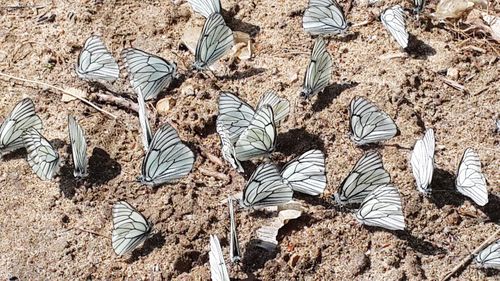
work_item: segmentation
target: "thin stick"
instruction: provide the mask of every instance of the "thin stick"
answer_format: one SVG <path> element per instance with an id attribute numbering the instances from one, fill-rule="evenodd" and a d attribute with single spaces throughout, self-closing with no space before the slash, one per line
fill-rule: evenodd
<path id="1" fill-rule="evenodd" d="M 224 162 L 218 157 L 215 155 L 208 152 L 206 152 L 202 151 L 201 153 L 204 157 L 208 159 L 212 162 L 220 166 L 224 166 Z"/>
<path id="2" fill-rule="evenodd" d="M 488 238 L 471 253 L 468 255 L 456 266 L 441 279 L 441 281 L 445 281 L 449 280 L 452 276 L 465 267 L 475 255 L 477 255 L 482 249 L 495 240 L 495 239 L 500 233 L 500 229 L 493 234 Z"/>
<path id="3" fill-rule="evenodd" d="M 98 111 L 102 113 L 110 116 L 115 119 L 119 118 L 115 115 L 103 109 L 102 109 L 93 103 L 84 98 L 75 95 L 61 88 L 43 82 L 31 80 L 26 79 L 17 77 L 7 74 L 0 72 L 0 76 L 3 76 L 12 79 L 35 84 L 47 87 L 61 92 L 65 94 L 75 98 L 83 102 L 92 107 Z"/>
<path id="4" fill-rule="evenodd" d="M 98 236 L 99 236 L 103 237 L 108 238 L 108 236 L 103 235 L 93 231 L 79 228 L 74 228 L 74 227 L 70 229 L 77 230 L 83 232 L 84 232 Z"/>
<path id="5" fill-rule="evenodd" d="M 107 94 L 103 93 L 95 93 L 96 96 L 98 101 L 106 103 L 110 103 L 120 107 L 126 108 L 131 110 L 137 112 L 139 111 L 138 106 L 137 104 L 124 98 L 117 96 Z"/>
<path id="6" fill-rule="evenodd" d="M 213 177 L 220 180 L 227 181 L 229 180 L 229 176 L 228 176 L 225 174 L 218 172 L 210 170 L 200 167 L 197 169 L 204 175 Z"/>
<path id="7" fill-rule="evenodd" d="M 351 27 L 353 28 L 366 25 L 374 21 L 373 20 L 371 17 L 370 19 L 354 24 Z"/>

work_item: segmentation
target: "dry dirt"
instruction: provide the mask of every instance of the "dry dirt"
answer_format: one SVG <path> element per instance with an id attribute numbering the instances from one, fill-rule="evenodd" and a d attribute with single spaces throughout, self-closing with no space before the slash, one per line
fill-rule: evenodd
<path id="1" fill-rule="evenodd" d="M 74 64 L 85 39 L 92 34 L 100 34 L 116 58 L 123 47 L 134 46 L 177 62 L 183 76 L 163 93 L 177 101 L 167 116 L 159 116 L 153 127 L 166 122 L 172 123 L 197 156 L 193 172 L 177 183 L 153 189 L 135 183 L 143 154 L 137 117 L 133 111 L 108 104 L 100 105 L 120 117 L 118 122 L 79 102 L 62 103 L 59 92 L 0 78 L 0 116 L 5 117 L 22 97 L 32 98 L 45 126 L 43 133 L 57 148 L 64 159 L 61 175 L 53 182 L 43 182 L 32 173 L 23 151 L 5 157 L 0 164 L 0 278 L 16 277 L 22 280 L 152 280 L 209 280 L 208 254 L 209 234 L 217 234 L 227 257 L 229 224 L 227 205 L 220 202 L 229 195 L 240 191 L 255 165 L 247 164 L 248 174 L 243 177 L 227 166 L 208 161 L 206 154 L 221 155 L 215 125 L 219 89 L 233 91 L 251 104 L 255 104 L 265 89 L 272 88 L 295 104 L 313 41 L 301 28 L 301 15 L 307 1 L 222 0 L 225 18 L 231 28 L 251 34 L 256 50 L 253 59 L 236 63 L 225 78 L 211 79 L 190 73 L 185 66 L 193 63 L 193 55 L 179 45 L 184 26 L 193 15 L 187 3 L 175 6 L 170 0 L 156 1 L 61 0 L 20 1 L 21 8 L 5 8 L 17 5 L 18 1 L 2 0 L 0 11 L 0 72 L 44 82 L 61 87 L 78 87 L 93 95 L 101 90 L 79 80 L 74 73 Z M 310 103 L 300 103 L 279 130 L 278 145 L 272 161 L 282 163 L 310 149 L 317 148 L 325 152 L 328 182 L 325 194 L 318 198 L 299 197 L 306 208 L 305 214 L 280 230 L 277 253 L 269 254 L 254 247 L 255 230 L 270 219 L 266 213 L 238 211 L 236 217 L 244 258 L 241 266 L 230 266 L 231 277 L 245 280 L 436 280 L 497 230 L 500 217 L 499 134 L 495 132 L 494 121 L 500 114 L 498 44 L 461 37 L 438 25 L 419 24 L 410 18 L 408 28 L 418 40 L 410 58 L 380 59 L 381 56 L 400 53 L 395 42 L 378 21 L 353 29 L 353 34 L 343 39 L 330 40 L 328 48 L 334 59 L 335 67 L 331 86 Z M 357 95 L 366 96 L 393 117 L 400 129 L 400 135 L 373 149 L 381 151 L 386 169 L 401 192 L 408 231 L 392 232 L 360 226 L 351 214 L 332 205 L 330 197 L 364 151 L 348 139 L 348 107 L 350 100 Z M 118 258 L 111 249 L 111 205 L 119 199 L 125 199 L 145 214 L 159 231 L 129 257 Z M 414 143 L 423 133 L 425 126 L 434 128 L 437 140 L 436 165 L 433 187 L 442 191 L 430 198 L 423 198 L 416 190 L 408 161 Z M 482 208 L 454 192 L 454 175 L 463 152 L 468 147 L 476 148 L 480 156 L 490 192 L 489 204 Z M 90 178 L 83 185 L 73 181 L 66 122 L 68 113 L 75 115 L 86 132 L 90 159 Z M 499 280 L 499 272 L 483 271 L 470 265 L 453 280 Z M 350 22 L 361 22 L 380 9 L 354 1 L 348 15 Z M 441 72 L 454 67 L 458 72 L 457 82 L 466 86 L 467 92 L 461 92 L 443 83 Z M 122 72 L 122 79 L 107 87 L 133 99 L 134 95 Z M 222 172 L 230 177 L 226 181 L 205 175 L 200 169 Z M 193 87 L 195 95 L 187 95 L 186 87 Z M 36 22 L 44 12 L 49 20 Z M 386 7 L 397 2 L 391 1 L 380 5 Z M 486 52 L 468 47 L 478 45 Z"/>

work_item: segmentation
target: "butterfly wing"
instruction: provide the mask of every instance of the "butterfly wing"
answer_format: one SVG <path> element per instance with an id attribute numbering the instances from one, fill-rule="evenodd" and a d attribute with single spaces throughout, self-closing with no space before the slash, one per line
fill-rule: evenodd
<path id="1" fill-rule="evenodd" d="M 143 215 L 128 203 L 124 201 L 120 201 L 115 203 L 112 210 L 113 223 L 112 238 L 112 246 L 114 251 L 117 255 L 121 256 L 135 249 L 148 238 L 152 230 L 152 226 Z"/>
<path id="2" fill-rule="evenodd" d="M 400 5 L 398 5 L 388 8 L 381 13 L 381 21 L 384 26 L 396 40 L 400 46 L 404 49 L 408 46 L 409 34 L 406 29 L 405 16 L 403 9 Z"/>
<path id="3" fill-rule="evenodd" d="M 212 281 L 230 281 L 230 280 L 226 264 L 223 256 L 222 251 L 219 240 L 216 235 L 210 235 L 210 247 L 209 258 L 211 277 Z"/>
<path id="4" fill-rule="evenodd" d="M 275 126 L 273 110 L 270 105 L 265 105 L 257 110 L 250 124 L 241 135 L 235 145 L 235 151 L 237 159 L 241 161 L 245 161 L 255 157 L 258 157 L 267 155 L 274 150 L 277 135 Z"/>
<path id="5" fill-rule="evenodd" d="M 148 117 L 147 110 L 144 98 L 140 89 L 138 89 L 137 94 L 138 94 L 137 98 L 139 107 L 139 111 L 138 113 L 139 117 L 139 121 L 142 133 L 141 132 L 141 136 L 144 148 L 146 152 L 150 149 L 149 148 L 152 138 L 152 134 L 150 126 Z"/>
<path id="6" fill-rule="evenodd" d="M 369 194 L 380 185 L 384 185 L 389 183 L 391 179 L 389 173 L 384 169 L 381 156 L 378 152 L 367 152 L 359 159 L 347 177 L 342 183 L 339 190 L 335 195 L 336 202 L 341 205 L 361 203 L 366 197 Z"/>
<path id="7" fill-rule="evenodd" d="M 270 164 L 263 164 L 258 167 L 251 176 L 243 191 L 243 195 L 240 201 L 240 206 L 247 208 L 258 206 L 273 206 L 283 204 L 288 202 L 292 199 L 293 193 L 292 189 L 287 185 L 283 181 L 280 174 L 274 165 Z"/>
<path id="8" fill-rule="evenodd" d="M 306 32 L 312 35 L 334 35 L 343 33 L 348 29 L 348 24 L 341 8 L 335 0 L 310 0 L 308 8 L 305 11 L 303 17 L 303 27 Z"/>
<path id="9" fill-rule="evenodd" d="M 456 182 L 456 187 L 459 192 L 468 197 L 472 199 L 477 205 L 483 206 L 488 203 L 488 195 L 485 177 L 484 176 L 481 171 L 481 165 L 480 161 L 479 156 L 472 148 L 467 148 L 465 151 L 461 160 L 457 175 Z"/>
<path id="10" fill-rule="evenodd" d="M 300 92 L 301 97 L 309 98 L 323 91 L 325 87 L 329 84 L 331 76 L 333 63 L 330 55 L 326 49 L 326 43 L 321 37 L 317 37 L 315 41 L 310 61 L 305 74 L 303 86 L 301 93 Z"/>
<path id="11" fill-rule="evenodd" d="M 426 1 L 424 0 L 414 0 L 413 3 L 414 1 L 414 6 L 415 6 L 413 10 L 414 10 L 414 11 L 417 15 L 421 13 L 425 7 Z"/>
<path id="12" fill-rule="evenodd" d="M 297 158 L 291 161 L 284 166 L 280 172 L 284 182 L 290 186 L 292 190 L 298 192 L 315 196 L 323 193 L 326 186 L 325 163 L 325 158 L 323 153 L 319 150 L 309 150 Z"/>
<path id="13" fill-rule="evenodd" d="M 158 56 L 133 48 L 127 48 L 122 51 L 121 55 L 128 72 L 131 85 L 136 91 L 140 89 L 145 100 L 156 99 L 159 93 L 170 84 L 176 73 L 176 65 Z"/>
<path id="14" fill-rule="evenodd" d="M 434 161 L 435 141 L 434 132 L 432 129 L 428 129 L 425 134 L 425 135 L 421 140 L 417 140 L 413 152 L 412 152 L 410 161 L 412 169 L 413 174 L 415 178 L 418 190 L 426 195 L 430 194 L 432 190 L 431 190 L 430 186 L 432 179 L 434 167 Z"/>
<path id="15" fill-rule="evenodd" d="M 223 57 L 226 53 L 234 44 L 234 39 L 232 30 L 227 26 L 220 14 L 214 13 L 209 16 L 205 22 L 201 34 L 197 43 L 195 54 L 195 61 L 193 65 L 194 68 L 200 70 L 205 70 L 216 61 Z"/>
<path id="16" fill-rule="evenodd" d="M 358 145 L 363 145 L 387 140 L 396 135 L 398 130 L 396 125 L 392 119 L 384 112 L 379 109 L 372 103 L 366 99 L 361 97 L 356 97 L 351 101 L 350 110 L 350 125 L 352 134 L 351 139 Z"/>
<path id="17" fill-rule="evenodd" d="M 239 262 L 241 259 L 241 253 L 239 245 L 237 231 L 236 224 L 234 216 L 234 211 L 233 200 L 229 197 L 228 201 L 230 217 L 230 258 L 233 263 L 235 262 Z"/>
<path id="18" fill-rule="evenodd" d="M 224 125 L 224 127 L 228 130 L 230 142 L 234 144 L 238 139 L 243 132 L 250 124 L 252 120 L 255 113 L 252 107 L 231 93 L 229 92 L 221 92 L 219 99 L 219 113 L 217 121 Z"/>
<path id="19" fill-rule="evenodd" d="M 481 267 L 485 268 L 489 268 L 500 269 L 500 238 L 489 245 L 484 249 L 480 252 L 478 254 L 475 259 L 475 262 Z"/>
<path id="20" fill-rule="evenodd" d="M 236 157 L 234 145 L 231 140 L 229 136 L 229 132 L 222 122 L 220 118 L 217 118 L 216 125 L 216 129 L 219 135 L 221 142 L 221 149 L 223 158 L 235 169 L 239 172 L 244 172 L 244 170 L 240 163 Z"/>
<path id="21" fill-rule="evenodd" d="M 158 129 L 153 138 L 150 147 L 145 156 L 142 163 L 141 174 L 139 181 L 143 184 L 154 186 L 160 185 L 164 183 L 171 182 L 187 175 L 192 169 L 194 162 L 194 153 L 183 143 L 182 143 L 175 129 L 170 124 L 166 123 Z"/>
<path id="22" fill-rule="evenodd" d="M 267 104 L 271 106 L 273 110 L 275 123 L 278 124 L 287 117 L 290 111 L 290 104 L 288 100 L 283 98 L 283 99 L 278 96 L 274 90 L 267 90 L 264 94 L 260 99 L 258 103 L 257 108 L 258 109 Z"/>
<path id="23" fill-rule="evenodd" d="M 355 216 L 359 222 L 366 225 L 381 227 L 391 230 L 404 230 L 405 226 L 404 217 L 402 210 L 401 198 L 397 189 L 392 184 L 385 184 L 387 185 L 382 185 L 373 190 L 363 201 Z"/>
<path id="24" fill-rule="evenodd" d="M 203 17 L 208 18 L 213 14 L 216 13 L 221 14 L 222 8 L 221 10 L 221 5 L 220 0 L 188 0 L 188 2 L 196 13 L 201 14 Z"/>
<path id="25" fill-rule="evenodd" d="M 68 125 L 69 137 L 71 145 L 73 161 L 74 165 L 74 171 L 73 173 L 76 178 L 84 178 L 88 176 L 87 169 L 87 146 L 83 129 L 81 127 L 77 122 L 73 116 L 68 115 Z"/>
<path id="26" fill-rule="evenodd" d="M 97 80 L 114 81 L 119 78 L 119 67 L 112 55 L 107 49 L 100 37 L 94 35 L 87 39 L 83 48 L 78 57 L 78 63 L 76 67 L 76 72 L 78 77 L 85 80 Z"/>
<path id="27" fill-rule="evenodd" d="M 22 136 L 25 130 L 32 128 L 40 131 L 43 127 L 41 119 L 36 115 L 34 105 L 31 99 L 25 98 L 18 103 L 0 126 L 0 155 L 3 155 L 21 148 L 24 147 L 24 142 Z"/>
<path id="28" fill-rule="evenodd" d="M 24 144 L 28 154 L 26 159 L 34 172 L 40 179 L 45 180 L 51 180 L 57 172 L 59 168 L 59 162 L 60 158 L 58 153 L 46 139 L 34 128 L 30 128 L 24 132 L 23 137 Z"/>

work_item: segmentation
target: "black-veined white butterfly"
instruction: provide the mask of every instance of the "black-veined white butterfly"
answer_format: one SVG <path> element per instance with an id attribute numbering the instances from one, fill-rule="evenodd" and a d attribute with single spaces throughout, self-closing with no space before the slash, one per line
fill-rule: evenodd
<path id="1" fill-rule="evenodd" d="M 380 185 L 384 185 L 389 183 L 391 179 L 389 173 L 384 169 L 381 156 L 378 152 L 371 151 L 364 154 L 357 162 L 349 174 L 342 183 L 338 192 L 334 196 L 337 203 L 342 206 L 348 204 L 354 204 L 361 203 L 366 197 L 369 194 Z"/>
<path id="2" fill-rule="evenodd" d="M 117 255 L 121 256 L 135 249 L 149 237 L 152 233 L 153 225 L 138 211 L 128 203 L 124 201 L 119 201 L 113 205 L 112 214 L 113 219 L 112 242 L 112 246 L 114 251 Z"/>
<path id="3" fill-rule="evenodd" d="M 210 247 L 209 258 L 211 277 L 212 281 L 230 281 L 229 275 L 220 244 L 219 239 L 214 235 L 210 235 Z"/>
<path id="4" fill-rule="evenodd" d="M 145 151 L 147 152 L 153 136 L 151 130 L 148 117 L 147 110 L 144 98 L 143 97 L 141 89 L 137 89 L 137 96 L 139 111 L 138 113 L 140 126 L 141 128 L 141 137 Z"/>
<path id="5" fill-rule="evenodd" d="M 409 35 L 406 29 L 405 16 L 403 9 L 400 5 L 398 5 L 388 8 L 381 13 L 381 21 L 384 26 L 396 40 L 400 46 L 404 49 L 408 46 Z"/>
<path id="6" fill-rule="evenodd" d="M 363 97 L 356 97 L 351 101 L 350 110 L 350 125 L 352 134 L 351 139 L 358 145 L 362 145 L 384 141 L 389 139 L 396 135 L 398 131 L 397 127 L 393 120 L 386 113 L 382 111 L 375 105 Z"/>
<path id="7" fill-rule="evenodd" d="M 85 80 L 97 80 L 114 81 L 119 78 L 119 67 L 112 55 L 108 50 L 99 36 L 93 35 L 87 39 L 83 48 L 79 55 L 76 67 L 76 72 L 78 77 Z"/>
<path id="8" fill-rule="evenodd" d="M 221 149 L 223 158 L 235 169 L 239 172 L 244 172 L 244 170 L 236 156 L 234 145 L 231 140 L 229 136 L 229 131 L 224 124 L 224 116 L 218 116 L 216 123 L 216 129 L 220 138 L 221 142 Z"/>
<path id="9" fill-rule="evenodd" d="M 404 217 L 402 210 L 401 198 L 397 189 L 391 184 L 386 184 L 378 187 L 368 194 L 361 204 L 356 214 L 356 217 L 359 222 L 366 225 L 381 227 L 391 230 L 404 230 L 405 226 Z"/>
<path id="10" fill-rule="evenodd" d="M 29 164 L 34 172 L 40 179 L 45 180 L 51 180 L 58 171 L 59 167 L 60 158 L 58 153 L 52 146 L 35 128 L 30 128 L 25 130 L 23 136 L 24 145 L 28 153 L 27 160 Z"/>
<path id="11" fill-rule="evenodd" d="M 24 147 L 24 142 L 22 136 L 25 130 L 32 128 L 40 131 L 43 127 L 42 121 L 38 115 L 36 115 L 34 105 L 31 99 L 25 98 L 19 102 L 5 119 L 0 128 L 0 156 Z"/>
<path id="12" fill-rule="evenodd" d="M 229 138 L 233 144 L 235 143 L 243 132 L 250 124 L 255 114 L 255 112 L 253 108 L 230 92 L 221 92 L 219 99 L 219 114 L 218 118 L 222 124 L 226 127 L 229 133 Z M 260 99 L 257 105 L 257 109 L 269 104 L 273 109 L 275 125 L 279 123 L 288 116 L 290 109 L 289 101 L 278 96 L 274 90 L 267 90 Z"/>
<path id="13" fill-rule="evenodd" d="M 282 178 L 279 172 L 275 166 L 271 164 L 260 164 L 251 176 L 243 191 L 243 195 L 240 201 L 240 205 L 245 208 L 261 206 L 273 206 L 283 204 L 289 202 L 293 196 L 293 190 L 288 185 L 284 183 Z"/>
<path id="14" fill-rule="evenodd" d="M 329 86 L 332 70 L 332 59 L 330 55 L 326 49 L 326 43 L 321 37 L 317 37 L 315 41 L 309 64 L 305 73 L 303 87 L 301 91 L 300 96 L 304 98 L 309 98 L 323 91 L 325 87 Z"/>
<path id="15" fill-rule="evenodd" d="M 426 1 L 424 0 L 414 0 L 414 9 L 413 9 L 415 14 L 417 14 L 417 15 L 421 13 L 425 7 Z"/>
<path id="16" fill-rule="evenodd" d="M 141 170 L 141 175 L 137 179 L 143 184 L 154 186 L 160 185 L 164 183 L 171 182 L 187 175 L 192 169 L 194 162 L 194 154 L 180 139 L 175 129 L 170 124 L 166 123 L 159 128 L 155 133 L 149 148 L 143 160 Z"/>
<path id="17" fill-rule="evenodd" d="M 467 148 L 464 153 L 460 162 L 457 174 L 456 181 L 456 187 L 459 192 L 468 197 L 472 199 L 477 205 L 483 206 L 488 203 L 488 195 L 485 177 L 481 171 L 481 165 L 480 161 L 479 156 L 472 148 Z"/>
<path id="18" fill-rule="evenodd" d="M 229 49 L 231 49 L 234 44 L 234 39 L 232 30 L 227 26 L 222 16 L 217 13 L 213 13 L 206 20 L 197 43 L 195 54 L 195 61 L 193 64 L 193 68 L 200 70 L 205 70 L 211 66 L 215 62 L 224 56 Z"/>
<path id="19" fill-rule="evenodd" d="M 193 10 L 197 13 L 201 14 L 203 17 L 207 18 L 211 15 L 215 13 L 221 14 L 221 5 L 220 0 L 188 0 L 188 2 L 191 6 Z"/>
<path id="20" fill-rule="evenodd" d="M 76 178 L 84 178 L 88 176 L 87 169 L 87 162 L 88 164 L 87 155 L 87 146 L 83 129 L 81 127 L 77 122 L 73 116 L 68 115 L 68 127 L 69 137 L 71 145 L 74 168 L 74 172 L 73 173 Z"/>
<path id="21" fill-rule="evenodd" d="M 432 179 L 434 167 L 435 138 L 433 129 L 427 129 L 424 137 L 416 142 L 414 149 L 411 155 L 410 164 L 411 162 L 412 171 L 416 181 L 417 189 L 426 195 L 430 194 L 432 190 L 430 186 Z"/>
<path id="22" fill-rule="evenodd" d="M 158 56 L 133 48 L 127 48 L 122 51 L 121 55 L 127 68 L 129 79 L 132 86 L 136 91 L 140 89 L 145 101 L 146 100 L 156 99 L 159 93 L 170 84 L 176 74 L 177 67 L 175 63 L 172 63 Z"/>
<path id="23" fill-rule="evenodd" d="M 489 268 L 500 269 L 500 238 L 489 245 L 484 249 L 476 256 L 475 261 L 479 266 L 485 268 Z"/>
<path id="24" fill-rule="evenodd" d="M 315 196 L 323 193 L 326 186 L 325 161 L 324 154 L 319 150 L 309 150 L 297 158 L 291 161 L 284 166 L 280 172 L 284 182 L 290 186 L 293 191 Z"/>
<path id="25" fill-rule="evenodd" d="M 259 108 L 258 108 L 249 126 L 243 131 L 235 145 L 235 150 L 236 158 L 241 161 L 249 160 L 255 157 L 265 156 L 274 150 L 277 136 L 274 119 L 274 114 L 271 105 L 265 105 Z"/>
<path id="26" fill-rule="evenodd" d="M 313 35 L 336 35 L 345 32 L 349 25 L 347 22 L 342 9 L 335 0 L 310 0 L 308 8 L 305 11 L 303 17 L 303 27 L 305 31 Z"/>
<path id="27" fill-rule="evenodd" d="M 230 217 L 230 258 L 233 263 L 235 262 L 239 262 L 241 259 L 241 253 L 238 240 L 237 229 L 235 220 L 234 215 L 234 210 L 233 201 L 229 196 L 228 201 Z"/>

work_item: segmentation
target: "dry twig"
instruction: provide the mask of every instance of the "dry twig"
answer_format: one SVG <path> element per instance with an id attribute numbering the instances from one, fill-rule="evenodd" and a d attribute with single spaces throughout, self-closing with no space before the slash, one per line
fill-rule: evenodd
<path id="1" fill-rule="evenodd" d="M 117 119 L 117 116 L 99 107 L 93 103 L 86 99 L 75 95 L 59 87 L 48 84 L 43 82 L 31 80 L 26 79 L 17 77 L 7 74 L 0 72 L 0 76 L 3 76 L 12 79 L 24 82 L 31 83 L 49 88 L 59 91 L 65 94 L 75 98 L 92 107 L 98 111 L 105 114 L 110 116 L 115 119 Z"/>
<path id="2" fill-rule="evenodd" d="M 470 262 L 472 258 L 476 255 L 484 248 L 488 245 L 493 242 L 500 233 L 500 229 L 493 234 L 489 237 L 471 253 L 468 255 L 456 266 L 442 278 L 441 277 L 441 281 L 445 281 L 449 280 L 452 276 L 462 269 Z"/>
<path id="3" fill-rule="evenodd" d="M 200 167 L 197 169 L 204 175 L 216 178 L 217 179 L 225 181 L 229 181 L 229 176 L 220 172 L 218 172 L 210 170 Z"/>
<path id="4" fill-rule="evenodd" d="M 103 93 L 95 93 L 95 95 L 99 102 L 108 103 L 124 108 L 137 112 L 139 111 L 138 106 L 137 104 L 131 101 L 121 97 Z"/>

